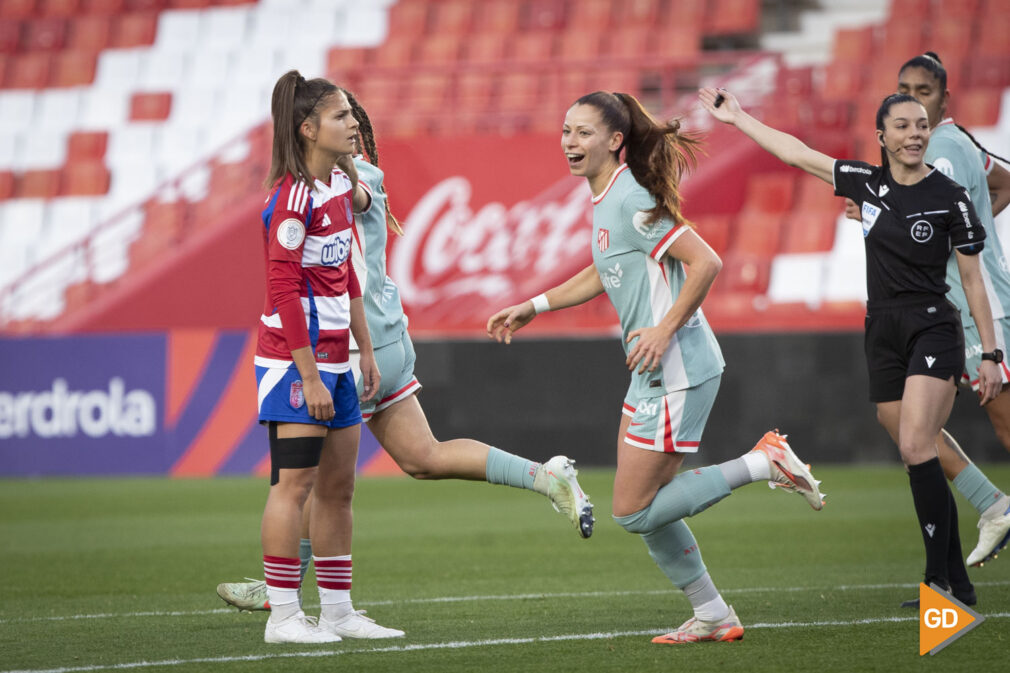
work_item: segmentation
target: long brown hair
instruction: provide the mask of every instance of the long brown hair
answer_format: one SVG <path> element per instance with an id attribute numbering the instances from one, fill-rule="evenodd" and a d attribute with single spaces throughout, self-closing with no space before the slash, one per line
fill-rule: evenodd
<path id="1" fill-rule="evenodd" d="M 591 105 L 600 111 L 604 124 L 612 131 L 620 131 L 625 138 L 617 151 L 618 157 L 624 149 L 626 163 L 635 179 L 656 200 L 656 206 L 648 211 L 648 224 L 666 216 L 678 224 L 692 225 L 680 214 L 681 200 L 679 193 L 679 184 L 684 174 L 695 166 L 702 139 L 698 133 L 681 133 L 679 118 L 664 124 L 655 119 L 632 94 L 598 91 L 580 97 L 574 104 Z"/>
<path id="2" fill-rule="evenodd" d="M 377 167 L 379 166 L 379 158 L 375 140 L 374 127 L 365 109 L 351 92 L 346 89 L 342 89 L 346 96 L 351 107 L 353 114 L 359 123 L 359 144 L 370 163 Z M 404 232 L 397 218 L 392 213 L 387 192 L 385 203 L 386 213 L 386 220 L 388 228 L 396 234 L 402 236 Z"/>
<path id="3" fill-rule="evenodd" d="M 268 189 L 289 173 L 311 185 L 314 179 L 305 162 L 305 140 L 299 129 L 304 120 L 312 120 L 318 124 L 319 107 L 324 100 L 339 90 L 334 84 L 323 78 L 307 80 L 296 70 L 291 70 L 280 77 L 276 83 L 272 95 L 271 108 L 273 124 L 272 164 L 265 184 Z"/>

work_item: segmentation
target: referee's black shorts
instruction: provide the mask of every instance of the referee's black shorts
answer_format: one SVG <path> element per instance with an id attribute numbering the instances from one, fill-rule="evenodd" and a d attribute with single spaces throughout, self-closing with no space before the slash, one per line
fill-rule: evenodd
<path id="1" fill-rule="evenodd" d="M 965 367 L 964 340 L 959 310 L 944 298 L 919 295 L 907 298 L 868 302 L 865 324 L 865 339 L 864 344 L 870 383 L 870 401 L 875 403 L 900 400 L 903 395 L 905 379 L 913 375 L 924 375 L 947 380 L 953 377 L 955 384 Z"/>

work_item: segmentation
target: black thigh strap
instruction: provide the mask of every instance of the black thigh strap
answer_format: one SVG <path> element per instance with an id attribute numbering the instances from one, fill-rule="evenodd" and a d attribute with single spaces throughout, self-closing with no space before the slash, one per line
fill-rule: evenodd
<path id="1" fill-rule="evenodd" d="M 269 439 L 271 463 L 271 475 L 270 484 L 275 486 L 279 481 L 279 469 L 300 469 L 318 466 L 324 441 L 324 437 L 311 436 L 307 437 L 281 438 L 277 437 L 276 423 L 270 422 L 269 427 Z"/>

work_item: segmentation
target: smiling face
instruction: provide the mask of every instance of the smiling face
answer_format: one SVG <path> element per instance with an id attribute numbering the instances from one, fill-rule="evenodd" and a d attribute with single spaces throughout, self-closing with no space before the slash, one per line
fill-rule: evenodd
<path id="1" fill-rule="evenodd" d="M 935 75 L 924 68 L 912 66 L 906 68 L 899 73 L 898 88 L 898 93 L 908 94 L 916 98 L 926 110 L 928 115 L 930 128 L 935 127 L 942 119 L 946 112 L 949 99 L 949 92 L 943 89 L 940 81 Z"/>
<path id="2" fill-rule="evenodd" d="M 893 104 L 884 118 L 884 131 L 877 130 L 878 142 L 882 142 L 890 161 L 902 164 L 909 168 L 915 168 L 922 164 L 929 137 L 929 119 L 926 110 L 920 103 L 908 101 Z"/>
<path id="3" fill-rule="evenodd" d="M 303 122 L 301 130 L 310 143 L 313 143 L 316 151 L 337 156 L 350 155 L 357 152 L 357 137 L 359 124 L 344 93 L 339 90 L 323 99 L 317 109 L 318 116 L 314 119 L 310 117 Z"/>
<path id="4" fill-rule="evenodd" d="M 563 126 L 561 142 L 572 175 L 587 177 L 591 184 L 601 176 L 608 178 L 618 164 L 616 152 L 620 148 L 624 134 L 607 128 L 598 109 L 592 105 L 578 104 L 571 107 L 566 114 Z"/>

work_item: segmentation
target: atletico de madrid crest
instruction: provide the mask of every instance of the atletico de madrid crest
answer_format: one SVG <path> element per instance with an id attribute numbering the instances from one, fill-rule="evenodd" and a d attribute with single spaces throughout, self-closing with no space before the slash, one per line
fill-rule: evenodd
<path id="1" fill-rule="evenodd" d="M 609 230 L 602 228 L 598 230 L 597 241 L 598 248 L 601 253 L 606 251 L 609 246 Z"/>
<path id="2" fill-rule="evenodd" d="M 293 408 L 301 408 L 304 403 L 303 383 L 300 379 L 291 383 L 289 400 L 290 404 Z"/>

